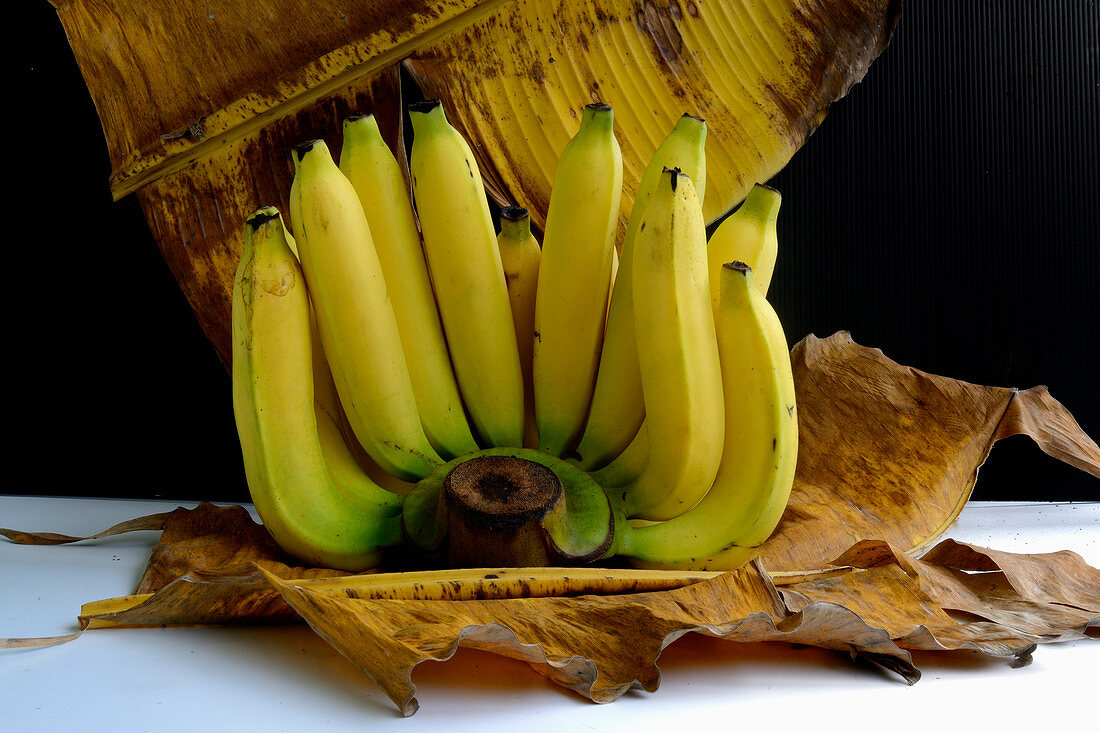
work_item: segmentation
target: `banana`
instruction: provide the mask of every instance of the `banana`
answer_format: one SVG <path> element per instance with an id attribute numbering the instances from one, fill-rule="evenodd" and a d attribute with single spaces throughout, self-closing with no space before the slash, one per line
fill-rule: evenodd
<path id="1" fill-rule="evenodd" d="M 355 469 L 349 454 L 331 453 L 333 457 L 349 459 L 339 465 L 327 463 L 315 407 L 313 359 L 318 346 L 312 335 L 310 303 L 303 274 L 285 236 L 279 213 L 269 206 L 254 213 L 246 223 L 246 241 L 234 281 L 232 307 L 232 385 L 234 412 L 250 494 L 266 529 L 283 549 L 312 565 L 352 571 L 368 570 L 379 562 L 382 549 L 402 542 L 400 519 L 401 498 L 378 487 Z"/>
<path id="2" fill-rule="evenodd" d="M 387 491 L 402 495 L 407 494 L 415 484 L 404 481 L 386 472 L 362 447 L 355 437 L 343 408 L 340 404 L 332 374 L 322 347 L 315 314 L 311 305 L 311 333 L 314 345 L 313 363 L 315 403 L 318 413 L 319 432 L 326 461 L 344 461 L 344 452 L 349 452 L 354 460 L 373 482 Z M 283 234 L 296 259 L 298 255 L 296 243 L 291 233 L 286 227 L 284 220 Z M 335 435 L 323 421 L 328 421 L 337 426 L 341 440 L 334 440 Z M 258 210 L 257 214 L 267 212 L 278 215 L 278 211 L 271 206 Z M 292 186 L 292 198 L 297 190 Z M 338 454 L 331 458 L 330 454 Z"/>
<path id="3" fill-rule="evenodd" d="M 501 228 L 497 242 L 508 291 L 524 383 L 525 427 L 524 447 L 535 448 L 539 442 L 534 409 L 534 393 L 532 369 L 534 341 L 535 299 L 541 255 L 540 247 L 531 232 L 529 212 L 525 207 L 509 206 L 501 209 Z"/>
<path id="4" fill-rule="evenodd" d="M 655 152 L 640 181 L 625 234 L 617 273 L 608 311 L 604 341 L 588 419 L 574 457 L 579 466 L 589 470 L 599 469 L 619 455 L 636 436 L 645 414 L 638 360 L 632 300 L 633 296 L 632 265 L 634 242 L 643 214 L 665 168 L 678 168 L 695 182 L 696 196 L 701 201 L 704 193 L 706 177 L 705 153 L 706 123 L 697 117 L 683 115 Z"/>
<path id="5" fill-rule="evenodd" d="M 634 438 L 624 450 L 612 462 L 600 469 L 591 472 L 590 474 L 597 483 L 606 489 L 610 489 L 624 486 L 636 480 L 645 467 L 649 456 L 649 444 L 647 428 L 644 421 Z"/>
<path id="6" fill-rule="evenodd" d="M 388 472 L 404 480 L 421 478 L 443 462 L 428 440 L 422 426 L 394 314 L 368 224 L 354 187 L 333 161 L 325 142 L 316 139 L 295 149 L 296 172 L 291 201 L 299 257 L 338 394 L 356 438 L 375 461 Z"/>
<path id="7" fill-rule="evenodd" d="M 719 472 L 707 495 L 691 510 L 670 520 L 647 527 L 631 527 L 621 532 L 619 551 L 637 565 L 649 567 L 726 570 L 738 567 L 759 552 L 755 549 L 770 536 L 785 509 L 793 483 L 797 458 L 798 434 L 794 383 L 787 344 L 780 321 L 753 279 L 752 270 L 742 263 L 725 264 L 720 275 L 720 300 L 716 318 L 725 406 L 725 443 Z"/>
<path id="8" fill-rule="evenodd" d="M 634 318 L 645 413 L 649 457 L 637 478 L 615 492 L 627 517 L 663 521 L 689 510 L 711 488 L 722 454 L 724 429 L 721 374 L 709 290 L 706 255 L 706 236 L 701 207 L 690 178 L 677 170 L 664 169 L 639 225 L 632 265 Z"/>
<path id="9" fill-rule="evenodd" d="M 427 437 L 441 457 L 449 459 L 478 449 L 467 420 L 452 367 L 429 276 L 411 203 L 399 165 L 381 136 L 376 119 L 372 116 L 357 115 L 344 120 L 339 167 L 354 187 L 367 219 L 390 298 L 421 421 Z"/>
<path id="10" fill-rule="evenodd" d="M 767 295 L 777 258 L 778 244 L 776 225 L 782 196 L 776 189 L 760 184 L 755 184 L 739 208 L 722 221 L 714 231 L 708 243 L 708 256 L 712 302 L 717 310 L 720 297 L 720 270 L 727 263 L 737 261 L 744 262 L 752 269 L 754 285 L 763 295 Z"/>
<path id="11" fill-rule="evenodd" d="M 469 145 L 449 123 L 438 100 L 427 100 L 409 106 L 414 136 L 410 162 L 415 203 L 422 229 L 424 249 L 460 391 L 480 442 L 494 446 L 519 446 L 523 443 L 525 422 L 522 373 L 505 280 L 481 175 Z"/>
<path id="12" fill-rule="evenodd" d="M 332 374 L 322 346 L 314 312 L 311 311 L 312 336 L 314 345 L 313 366 L 314 399 L 323 456 L 331 474 L 338 485 L 344 485 L 336 474 L 341 472 L 345 477 L 363 472 L 374 483 L 387 491 L 402 495 L 407 494 L 415 484 L 404 481 L 386 472 L 363 448 L 356 438 L 345 412 L 341 406 Z M 288 243 L 295 252 L 294 241 L 288 236 Z"/>
<path id="13" fill-rule="evenodd" d="M 599 364 L 611 278 L 623 174 L 621 151 L 613 131 L 614 111 L 606 104 L 596 103 L 585 106 L 578 131 L 562 151 L 556 171 L 546 221 L 536 295 L 533 366 L 534 396 L 540 451 L 559 457 L 579 440 L 587 416 Z"/>

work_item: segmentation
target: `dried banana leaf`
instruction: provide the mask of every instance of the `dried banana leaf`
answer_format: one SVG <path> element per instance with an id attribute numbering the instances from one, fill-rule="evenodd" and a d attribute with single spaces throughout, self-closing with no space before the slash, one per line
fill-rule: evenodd
<path id="1" fill-rule="evenodd" d="M 781 169 L 824 118 L 828 106 L 862 78 L 871 62 L 885 49 L 902 7 L 896 0 L 829 0 L 825 2 L 740 0 L 600 0 L 582 3 L 518 0 L 504 12 L 491 14 L 415 53 L 406 63 L 426 94 L 443 99 L 453 123 L 473 142 L 494 197 L 502 204 L 517 203 L 530 209 L 534 225 L 542 227 L 559 154 L 577 129 L 584 104 L 600 101 L 613 105 L 624 170 L 623 220 L 630 211 L 636 186 L 654 150 L 684 112 L 708 121 L 705 216 L 710 222 L 740 202 L 753 183 L 766 181 Z"/>
<path id="2" fill-rule="evenodd" d="M 1069 552 L 1030 556 L 995 551 L 947 540 L 917 561 L 881 542 L 860 542 L 836 562 L 859 569 L 798 583 L 771 578 L 757 562 L 735 572 L 686 578 L 682 587 L 639 593 L 611 582 L 583 596 L 435 599 L 367 592 L 356 586 L 363 577 L 302 578 L 309 572 L 259 560 L 251 567 L 235 565 L 221 572 L 187 572 L 154 593 L 89 603 L 82 608 L 81 627 L 283 622 L 302 619 L 380 686 L 406 716 L 417 710 L 411 672 L 423 660 L 447 660 L 462 646 L 530 662 L 541 675 L 596 702 L 610 702 L 633 688 L 656 691 L 659 681 L 658 658 L 664 647 L 690 632 L 741 642 L 782 641 L 835 650 L 865 658 L 915 683 L 920 675 L 911 651 L 973 650 L 1026 663 L 1037 644 L 1085 638 L 1100 624 L 1100 572 Z M 201 539 L 213 525 L 228 535 L 258 539 L 245 512 L 205 505 L 191 512 L 173 512 L 165 527 L 175 524 L 173 545 Z M 437 588 L 461 593 L 468 581 L 442 580 Z M 607 571 L 611 577 L 649 571 Z M 252 549 L 260 556 L 267 552 L 262 541 Z M 248 552 L 247 542 L 238 546 L 237 558 Z M 206 563 L 200 551 L 193 559 Z"/>
<path id="3" fill-rule="evenodd" d="M 842 333 L 824 340 L 809 336 L 793 349 L 802 431 L 798 486 L 782 524 L 754 564 L 727 574 L 584 568 L 452 571 L 408 577 L 386 573 L 352 576 L 325 569 L 296 567 L 242 508 L 205 504 L 123 523 L 92 537 L 159 528 L 163 532 L 135 594 L 84 604 L 80 627 L 286 622 L 303 619 L 385 691 L 404 715 L 417 710 L 411 671 L 422 661 L 448 659 L 461 645 L 524 660 L 547 678 L 597 702 L 612 701 L 633 687 L 653 691 L 660 680 L 656 661 L 663 647 L 692 632 L 743 642 L 786 641 L 852 653 L 879 664 L 911 683 L 920 676 L 911 651 L 973 650 L 1026 663 L 1037 644 L 1092 636 L 1100 622 L 1100 572 L 1071 552 L 1030 555 L 1008 553 L 947 540 L 921 554 L 952 522 L 969 496 L 975 473 L 995 440 L 1020 432 L 1031 435 L 1047 453 L 1100 477 L 1100 450 L 1043 388 L 1024 391 L 976 386 L 900 366 Z M 13 542 L 56 544 L 87 538 L 1 530 Z M 40 639 L 0 639 L 0 649 L 70 642 L 80 634 Z"/>
<path id="4" fill-rule="evenodd" d="M 1018 434 L 1028 434 L 1044 452 L 1100 478 L 1100 448 L 1043 386 L 1026 390 L 981 386 L 927 373 L 891 361 L 880 350 L 857 345 L 845 331 L 824 340 L 809 336 L 798 343 L 791 352 L 799 408 L 799 456 L 792 496 L 782 520 L 759 557 L 772 574 L 810 575 L 823 569 L 855 543 L 865 539 L 883 540 L 904 553 L 915 554 L 930 546 L 958 516 L 969 497 L 979 470 L 996 440 Z"/>
<path id="5" fill-rule="evenodd" d="M 271 0 L 259 6 L 238 0 L 155 2 L 145 0 L 53 0 L 102 122 L 112 166 L 111 188 L 116 198 L 136 192 L 158 245 L 205 332 L 226 365 L 230 357 L 230 286 L 242 243 L 243 218 L 259 205 L 286 206 L 292 170 L 286 151 L 303 140 L 322 136 L 338 148 L 339 120 L 354 111 L 374 112 L 392 149 L 403 152 L 398 64 L 405 60 L 430 94 L 447 100 L 448 113 L 471 140 L 495 198 L 524 203 L 538 224 L 544 214 L 557 154 L 578 124 L 572 115 L 595 96 L 613 104 L 624 155 L 624 212 L 629 208 L 635 184 L 654 146 L 683 111 L 707 117 L 710 128 L 707 209 L 711 218 L 738 202 L 749 185 L 778 171 L 822 119 L 829 104 L 842 96 L 886 45 L 900 12 L 901 0 L 669 0 L 651 1 L 389 0 L 354 3 Z"/>

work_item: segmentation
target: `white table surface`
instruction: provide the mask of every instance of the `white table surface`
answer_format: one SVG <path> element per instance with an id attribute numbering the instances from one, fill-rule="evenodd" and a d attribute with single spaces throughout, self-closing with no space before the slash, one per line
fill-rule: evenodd
<path id="1" fill-rule="evenodd" d="M 421 710 L 404 720 L 383 693 L 305 625 L 275 627 L 119 629 L 93 629 L 69 643 L 47 648 L 0 650 L 0 730 L 21 731 L 342 731 L 378 729 L 408 731 L 599 731 L 672 729 L 705 731 L 778 726 L 807 730 L 1044 730 L 1089 711 L 1095 721 L 1100 640 L 1040 645 L 1030 666 L 1013 670 L 1006 661 L 969 652 L 913 654 L 924 677 L 912 688 L 890 674 L 832 652 L 775 643 L 739 644 L 690 634 L 671 645 L 661 656 L 662 683 L 657 693 L 631 692 L 612 704 L 596 705 L 543 679 L 523 663 L 465 649 L 445 663 L 422 663 L 413 674 Z M 81 603 L 131 593 L 159 534 L 142 531 L 105 540 L 50 547 L 22 547 L 0 538 L 0 637 L 40 637 L 74 632 Z M 993 548 L 1018 552 L 1076 551 L 1094 566 L 1100 566 L 1100 503 L 1047 504 L 970 503 L 947 536 Z M 179 502 L 1 496 L 0 527 L 86 536 L 126 519 L 174 508 Z"/>

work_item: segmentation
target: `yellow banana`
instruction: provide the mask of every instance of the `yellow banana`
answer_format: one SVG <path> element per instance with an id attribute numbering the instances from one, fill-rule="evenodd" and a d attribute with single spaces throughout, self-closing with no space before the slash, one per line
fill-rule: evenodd
<path id="1" fill-rule="evenodd" d="M 314 400 L 313 359 L 318 346 L 312 336 L 310 303 L 303 274 L 287 240 L 278 213 L 269 207 L 252 214 L 246 225 L 246 242 L 234 282 L 232 308 L 233 353 L 232 358 L 233 407 L 250 494 L 265 527 L 283 549 L 312 565 L 359 572 L 379 563 L 381 550 L 402 541 L 400 521 L 401 498 L 378 487 L 356 470 L 349 454 L 332 453 L 336 459 L 347 457 L 352 463 L 330 466 L 323 451 Z"/>
<path id="2" fill-rule="evenodd" d="M 758 287 L 754 287 L 751 269 L 742 263 L 725 264 L 720 275 L 720 300 L 716 321 L 725 403 L 725 443 L 719 472 L 707 495 L 690 511 L 665 522 L 646 527 L 629 527 L 619 538 L 619 552 L 640 566 L 721 570 L 736 568 L 752 557 L 778 524 L 789 498 L 797 460 L 797 421 L 794 384 L 787 344 L 780 321 Z"/>
<path id="3" fill-rule="evenodd" d="M 436 304 L 410 199 L 400 167 L 382 137 L 375 117 L 359 115 L 344 120 L 339 167 L 354 187 L 367 219 L 390 298 L 421 421 L 427 437 L 438 453 L 449 459 L 478 449 L 465 415 Z"/>
<path id="4" fill-rule="evenodd" d="M 618 456 L 636 436 L 645 414 L 638 360 L 632 301 L 633 296 L 632 263 L 635 237 L 644 212 L 663 170 L 667 168 L 678 168 L 696 183 L 697 199 L 702 200 L 706 177 L 705 154 L 706 123 L 697 117 L 684 114 L 654 153 L 640 181 L 625 234 L 617 273 L 608 311 L 605 335 L 590 411 L 582 437 L 575 451 L 577 464 L 588 470 L 601 468 Z"/>
<path id="5" fill-rule="evenodd" d="M 554 179 L 545 228 L 536 297 L 533 379 L 540 451 L 559 457 L 575 444 L 583 431 L 599 364 L 609 292 L 622 183 L 622 155 L 613 131 L 614 111 L 606 104 L 594 103 L 584 107 L 579 130 L 562 151 Z"/>
<path id="6" fill-rule="evenodd" d="M 725 263 L 737 261 L 744 262 L 752 269 L 755 287 L 766 297 L 770 285 L 777 257 L 778 245 L 776 226 L 782 196 L 773 188 L 760 184 L 755 184 L 740 207 L 718 225 L 708 243 L 708 256 L 712 302 L 717 309 L 720 297 L 719 274 Z"/>
<path id="7" fill-rule="evenodd" d="M 593 479 L 606 489 L 610 489 L 624 486 L 636 480 L 645 467 L 649 456 L 649 448 L 648 431 L 644 421 L 634 438 L 624 450 L 612 462 L 600 469 L 590 472 Z"/>
<path id="8" fill-rule="evenodd" d="M 297 248 L 317 319 L 318 328 L 340 400 L 357 439 L 370 456 L 389 473 L 406 480 L 421 478 L 443 462 L 428 440 L 422 426 L 392 306 L 368 224 L 354 187 L 333 161 L 325 143 L 317 139 L 295 149 L 296 180 L 291 202 Z"/>
<path id="9" fill-rule="evenodd" d="M 529 212 L 524 207 L 511 206 L 501 209 L 501 230 L 498 236 L 498 246 L 507 286 L 524 382 L 525 428 L 524 447 L 535 448 L 538 443 L 537 425 L 535 420 L 532 366 L 534 342 L 535 303 L 541 254 L 540 247 L 531 232 Z"/>
<path id="10" fill-rule="evenodd" d="M 415 484 L 402 480 L 386 472 L 369 456 L 356 439 L 341 405 L 327 360 L 322 347 L 315 314 L 311 306 L 311 333 L 314 345 L 312 366 L 313 366 L 315 405 L 318 417 L 318 428 L 323 454 L 331 472 L 334 473 L 333 464 L 348 465 L 348 457 L 375 483 L 387 491 L 402 495 L 407 494 Z M 298 255 L 296 242 L 284 223 L 283 234 L 296 259 Z M 266 207 L 257 211 L 255 215 L 266 213 L 278 215 L 278 211 L 272 207 Z M 331 430 L 334 425 L 339 432 Z"/>
<path id="11" fill-rule="evenodd" d="M 344 482 L 336 475 L 351 476 L 358 473 L 365 473 L 373 483 L 389 492 L 401 495 L 407 494 L 415 484 L 404 481 L 386 472 L 363 448 L 356 438 L 341 404 L 326 356 L 322 347 L 314 311 L 311 325 L 314 345 L 313 366 L 314 400 L 317 413 L 318 430 L 323 456 L 331 474 L 338 485 L 355 485 L 356 479 Z M 288 236 L 288 242 L 294 250 L 294 241 Z"/>
<path id="12" fill-rule="evenodd" d="M 692 181 L 678 170 L 664 170 L 639 225 L 632 264 L 634 321 L 646 417 L 648 458 L 639 476 L 617 492 L 627 517 L 664 521 L 690 509 L 709 489 L 721 460 L 724 430 L 721 375 L 708 282 L 705 226 Z"/>
<path id="13" fill-rule="evenodd" d="M 416 208 L 420 219 L 424 248 L 460 391 L 481 443 L 495 446 L 521 446 L 524 435 L 523 379 L 505 279 L 481 175 L 469 145 L 448 122 L 438 100 L 429 100 L 409 106 L 414 135 L 410 164 Z"/>

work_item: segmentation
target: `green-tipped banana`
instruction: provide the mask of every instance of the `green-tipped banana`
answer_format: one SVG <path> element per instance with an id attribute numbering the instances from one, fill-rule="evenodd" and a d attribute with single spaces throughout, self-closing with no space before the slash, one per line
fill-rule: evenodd
<path id="1" fill-rule="evenodd" d="M 414 135 L 410 162 L 415 202 L 422 229 L 424 248 L 460 391 L 481 443 L 496 446 L 521 446 L 524 435 L 523 379 L 505 279 L 481 175 L 469 145 L 449 123 L 438 100 L 428 100 L 409 106 Z"/>
<path id="2" fill-rule="evenodd" d="M 725 263 L 737 261 L 746 263 L 752 270 L 754 285 L 763 295 L 767 295 L 777 259 L 778 245 L 776 226 L 781 200 L 781 194 L 773 188 L 760 184 L 755 184 L 739 208 L 721 222 L 712 235 L 708 244 L 708 257 L 713 306 L 717 309 L 720 297 L 719 274 Z"/>
<path id="3" fill-rule="evenodd" d="M 524 382 L 525 428 L 524 447 L 537 448 L 538 438 L 534 407 L 534 393 L 532 368 L 534 341 L 534 328 L 536 293 L 541 255 L 540 246 L 531 233 L 529 211 L 524 207 L 508 206 L 501 210 L 501 230 L 498 236 L 498 246 L 507 286 Z"/>
<path id="4" fill-rule="evenodd" d="M 636 479 L 615 492 L 627 517 L 651 520 L 666 520 L 690 510 L 709 489 L 721 460 L 724 431 L 721 372 L 708 284 L 705 225 L 692 181 L 678 170 L 664 170 L 639 225 L 632 262 L 634 320 L 644 402 L 648 452 L 644 468 Z"/>
<path id="5" fill-rule="evenodd" d="M 296 243 L 318 323 L 318 328 L 340 400 L 356 438 L 371 457 L 388 472 L 407 481 L 422 478 L 443 461 L 425 437 L 393 310 L 369 226 L 353 185 L 335 164 L 324 142 L 316 139 L 295 149 L 296 177 L 291 199 Z"/>
<path id="6" fill-rule="evenodd" d="M 354 187 L 367 219 L 379 261 L 384 275 L 424 431 L 435 449 L 446 459 L 478 449 L 466 418 L 431 284 L 410 199 L 400 167 L 380 133 L 374 116 L 354 116 L 344 121 L 339 167 Z"/>
<path id="7" fill-rule="evenodd" d="M 751 270 L 742 263 L 725 264 L 720 275 L 720 298 L 716 324 L 725 400 L 725 442 L 720 470 L 708 494 L 690 512 L 653 526 L 626 528 L 619 537 L 619 552 L 640 566 L 724 570 L 738 567 L 757 553 L 756 548 L 768 538 L 781 518 L 791 492 L 797 459 L 797 421 L 794 385 L 786 340 L 779 319 L 753 280 Z"/>
<path id="8" fill-rule="evenodd" d="M 382 549 L 402 541 L 400 520 L 401 498 L 378 487 L 353 468 L 355 462 L 345 453 L 342 457 L 332 443 L 333 457 L 350 459 L 332 467 L 327 464 L 314 403 L 314 351 L 319 347 L 312 336 L 310 301 L 302 271 L 288 243 L 278 213 L 269 207 L 253 214 L 246 225 L 246 242 L 234 282 L 232 309 L 233 350 L 232 361 L 233 405 L 249 490 L 263 524 L 282 548 L 310 565 L 353 571 L 368 569 L 378 563 Z"/>
<path id="9" fill-rule="evenodd" d="M 613 130 L 613 110 L 607 104 L 589 104 L 584 108 L 579 130 L 562 151 L 555 175 L 543 239 L 536 300 L 533 381 L 540 450 L 559 457 L 580 439 L 589 409 L 599 363 L 612 272 L 614 245 L 622 183 L 622 158 Z"/>
<path id="10" fill-rule="evenodd" d="M 697 199 L 702 200 L 706 177 L 704 147 L 707 127 L 703 120 L 689 115 L 683 115 L 652 157 L 639 184 L 623 243 L 619 266 L 610 302 L 602 351 L 589 414 L 582 438 L 575 451 L 578 465 L 590 470 L 603 467 L 623 452 L 638 432 L 645 415 L 638 361 L 632 300 L 633 296 L 632 264 L 635 238 L 645 210 L 664 168 L 678 168 L 695 183 Z"/>

